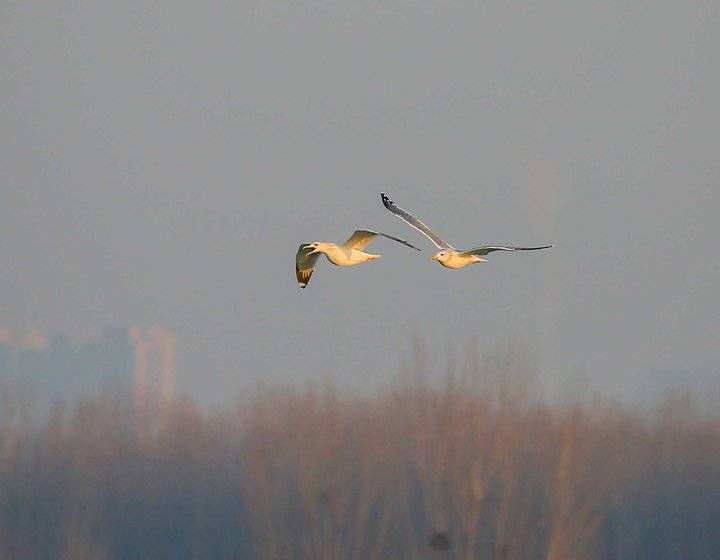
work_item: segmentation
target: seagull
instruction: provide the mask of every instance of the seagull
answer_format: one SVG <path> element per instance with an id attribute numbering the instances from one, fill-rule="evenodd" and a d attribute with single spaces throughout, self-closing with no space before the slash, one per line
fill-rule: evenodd
<path id="1" fill-rule="evenodd" d="M 547 249 L 553 246 L 531 247 L 497 246 L 483 246 L 463 251 L 457 249 L 443 240 L 420 220 L 397 206 L 385 193 L 380 193 L 381 199 L 384 205 L 389 211 L 426 237 L 440 250 L 430 259 L 436 261 L 446 268 L 459 269 L 471 264 L 476 264 L 480 262 L 487 262 L 487 259 L 481 258 L 492 252 L 499 251 L 523 251 Z"/>
<path id="2" fill-rule="evenodd" d="M 306 244 L 301 244 L 296 255 L 296 276 L 301 289 L 306 287 L 313 272 L 315 264 L 320 254 L 324 254 L 332 264 L 345 267 L 352 266 L 375 260 L 382 256 L 367 253 L 362 250 L 378 235 L 388 238 L 414 249 L 421 250 L 404 240 L 384 233 L 364 229 L 360 229 L 355 231 L 345 243 L 339 246 L 333 243 L 317 242 Z"/>

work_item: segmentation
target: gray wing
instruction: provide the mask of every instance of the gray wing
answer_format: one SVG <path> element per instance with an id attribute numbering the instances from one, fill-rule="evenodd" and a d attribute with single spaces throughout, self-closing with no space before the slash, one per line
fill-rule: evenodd
<path id="1" fill-rule="evenodd" d="M 408 242 L 402 239 L 380 232 L 369 230 L 361 229 L 355 231 L 348 240 L 344 243 L 343 247 L 346 249 L 352 249 L 363 250 L 373 238 L 379 235 L 390 239 L 417 250 L 420 251 L 419 249 Z"/>
<path id="2" fill-rule="evenodd" d="M 397 206 L 384 192 L 380 194 L 384 206 L 393 214 L 402 220 L 425 236 L 439 249 L 445 249 L 454 250 L 456 249 L 444 241 L 425 224 L 420 220 Z"/>
<path id="3" fill-rule="evenodd" d="M 484 246 L 468 250 L 460 253 L 461 256 L 467 256 L 471 255 L 478 256 L 483 256 L 495 251 L 519 251 L 538 250 L 550 248 L 553 246 L 529 247 L 498 246 Z"/>
<path id="4" fill-rule="evenodd" d="M 296 255 L 296 278 L 301 288 L 305 288 L 307 285 L 313 272 L 315 264 L 321 253 L 308 254 L 313 249 L 306 244 L 301 244 Z"/>

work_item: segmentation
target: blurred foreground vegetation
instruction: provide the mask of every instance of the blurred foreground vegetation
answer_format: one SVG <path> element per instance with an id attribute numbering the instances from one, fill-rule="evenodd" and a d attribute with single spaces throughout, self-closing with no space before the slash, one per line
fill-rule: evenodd
<path id="1" fill-rule="evenodd" d="M 67 408 L 57 405 L 39 426 L 28 420 L 24 405 L 6 392 L 0 408 L 0 559 L 60 559 L 239 558 L 286 559 L 457 558 L 578 560 L 594 558 L 623 559 L 720 559 L 720 416 L 715 408 L 699 409 L 687 395 L 671 397 L 652 411 L 637 411 L 611 403 L 549 404 L 532 399 L 518 366 L 502 359 L 453 370 L 440 385 L 426 383 L 424 375 L 402 374 L 392 390 L 371 397 L 350 397 L 319 389 L 260 391 L 232 411 L 207 411 L 186 400 L 140 423 L 128 398 L 100 396 Z"/>

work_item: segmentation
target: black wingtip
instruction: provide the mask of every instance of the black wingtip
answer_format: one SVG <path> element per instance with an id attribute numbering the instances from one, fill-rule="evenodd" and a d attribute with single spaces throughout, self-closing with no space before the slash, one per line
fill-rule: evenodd
<path id="1" fill-rule="evenodd" d="M 552 248 L 552 244 L 548 246 L 529 247 L 527 248 L 519 248 L 522 250 L 541 250 L 545 249 Z"/>
<path id="2" fill-rule="evenodd" d="M 392 203 L 392 202 L 386 194 L 387 193 L 382 192 L 380 193 L 381 199 L 385 207 L 389 209 L 389 207 Z"/>

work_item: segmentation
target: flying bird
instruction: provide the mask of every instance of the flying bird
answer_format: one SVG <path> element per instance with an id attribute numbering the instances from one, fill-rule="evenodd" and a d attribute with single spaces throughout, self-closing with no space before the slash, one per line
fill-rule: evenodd
<path id="1" fill-rule="evenodd" d="M 531 247 L 497 246 L 483 246 L 463 251 L 457 249 L 448 243 L 444 241 L 425 224 L 420 220 L 397 206 L 385 193 L 380 193 L 381 199 L 384 205 L 389 211 L 426 237 L 440 250 L 431 258 L 447 268 L 456 269 L 462 268 L 468 265 L 488 261 L 482 258 L 492 252 L 499 251 L 522 251 L 546 249 L 553 246 Z"/>
<path id="2" fill-rule="evenodd" d="M 324 254 L 332 264 L 345 267 L 352 266 L 375 260 L 381 257 L 381 255 L 367 253 L 362 250 L 378 235 L 388 238 L 414 249 L 421 250 L 404 240 L 384 233 L 363 229 L 355 231 L 343 245 L 337 245 L 333 243 L 317 242 L 306 244 L 301 244 L 296 255 L 296 276 L 301 289 L 306 287 L 313 272 L 315 264 L 320 254 Z"/>

